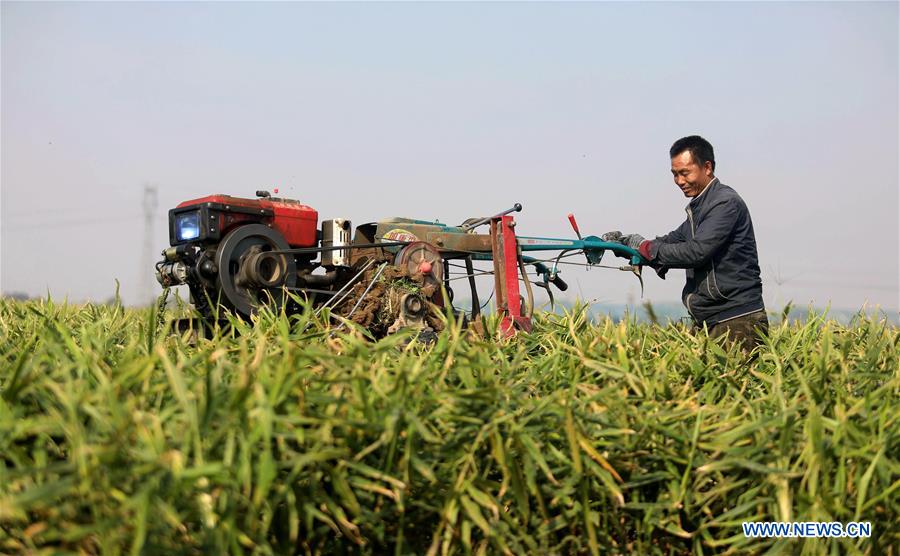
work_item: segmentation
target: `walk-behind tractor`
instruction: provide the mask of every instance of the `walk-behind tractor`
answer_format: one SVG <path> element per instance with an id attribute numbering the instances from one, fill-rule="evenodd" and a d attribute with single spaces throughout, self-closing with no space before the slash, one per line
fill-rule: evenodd
<path id="1" fill-rule="evenodd" d="M 339 218 L 318 221 L 318 211 L 295 200 L 271 197 L 267 191 L 256 191 L 256 200 L 218 194 L 183 202 L 169 212 L 170 247 L 163 251 L 164 259 L 156 264 L 157 278 L 163 287 L 187 285 L 194 305 L 203 321 L 211 323 L 229 311 L 248 319 L 263 303 L 292 312 L 307 306 L 319 311 L 327 307 L 332 314 L 359 324 L 377 338 L 407 327 L 428 336 L 442 328 L 441 314 L 451 309 L 469 322 L 478 321 L 482 306 L 475 279 L 476 275 L 494 275 L 493 297 L 500 318 L 500 332 L 506 336 L 530 329 L 535 304 L 533 286 L 545 289 L 553 302 L 551 285 L 564 292 L 568 286 L 560 276 L 560 265 L 575 263 L 569 257 L 583 254 L 587 265 L 630 271 L 639 276 L 645 261 L 637 251 L 618 243 L 606 242 L 592 235 L 582 238 L 572 214 L 568 217 L 578 239 L 528 237 L 515 235 L 513 212 L 521 211 L 521 204 L 493 216 L 469 219 L 457 226 L 405 218 L 392 218 L 359 225 L 353 232 L 350 220 Z M 464 312 L 454 307 L 453 281 L 467 279 L 471 297 L 471 309 Z M 599 265 L 606 250 L 629 261 L 621 266 Z M 475 271 L 475 261 L 492 261 L 492 270 Z M 550 253 L 548 259 L 524 255 L 535 252 Z M 536 270 L 537 280 L 530 280 L 526 267 Z M 306 305 L 294 302 L 302 297 L 310 301 Z M 476 232 L 485 225 L 489 233 Z M 520 292 L 520 280 L 524 287 L 524 298 Z"/>

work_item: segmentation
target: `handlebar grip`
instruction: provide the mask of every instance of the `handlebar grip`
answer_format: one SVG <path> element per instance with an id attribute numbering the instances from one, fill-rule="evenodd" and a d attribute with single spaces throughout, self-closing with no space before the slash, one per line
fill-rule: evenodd
<path id="1" fill-rule="evenodd" d="M 568 284 L 561 278 L 557 275 L 551 282 L 552 283 L 561 291 L 566 291 L 568 288 Z"/>

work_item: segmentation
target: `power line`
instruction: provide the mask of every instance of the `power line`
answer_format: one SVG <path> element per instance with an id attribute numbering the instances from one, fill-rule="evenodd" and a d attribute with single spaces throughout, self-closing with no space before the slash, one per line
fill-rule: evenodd
<path id="1" fill-rule="evenodd" d="M 41 222 L 29 222 L 22 224 L 10 223 L 5 220 L 2 223 L 3 232 L 10 232 L 25 231 L 39 229 L 53 229 L 68 228 L 88 226 L 98 226 L 116 223 L 131 222 L 138 222 L 141 216 L 120 216 L 113 218 L 86 218 L 74 220 L 68 220 Z"/>

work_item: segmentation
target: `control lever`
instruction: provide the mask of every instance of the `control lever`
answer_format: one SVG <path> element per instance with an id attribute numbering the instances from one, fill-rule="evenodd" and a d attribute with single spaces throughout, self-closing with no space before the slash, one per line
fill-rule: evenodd
<path id="1" fill-rule="evenodd" d="M 573 213 L 569 213 L 568 215 L 568 219 L 576 234 L 579 240 L 582 240 L 582 236 L 581 236 L 579 228 L 577 224 Z"/>
<path id="2" fill-rule="evenodd" d="M 488 223 L 492 220 L 496 219 L 513 212 L 521 212 L 523 206 L 519 203 L 516 203 L 513 207 L 492 216 L 483 218 L 463 225 L 461 227 L 464 231 L 468 231 L 484 224 Z"/>

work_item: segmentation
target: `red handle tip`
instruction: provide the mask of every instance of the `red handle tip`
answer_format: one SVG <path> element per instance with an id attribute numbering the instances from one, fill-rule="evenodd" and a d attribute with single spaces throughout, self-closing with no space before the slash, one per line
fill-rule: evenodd
<path id="1" fill-rule="evenodd" d="M 573 213 L 569 213 L 568 215 L 568 219 L 573 228 L 576 232 L 576 233 L 580 233 L 580 232 Z"/>

